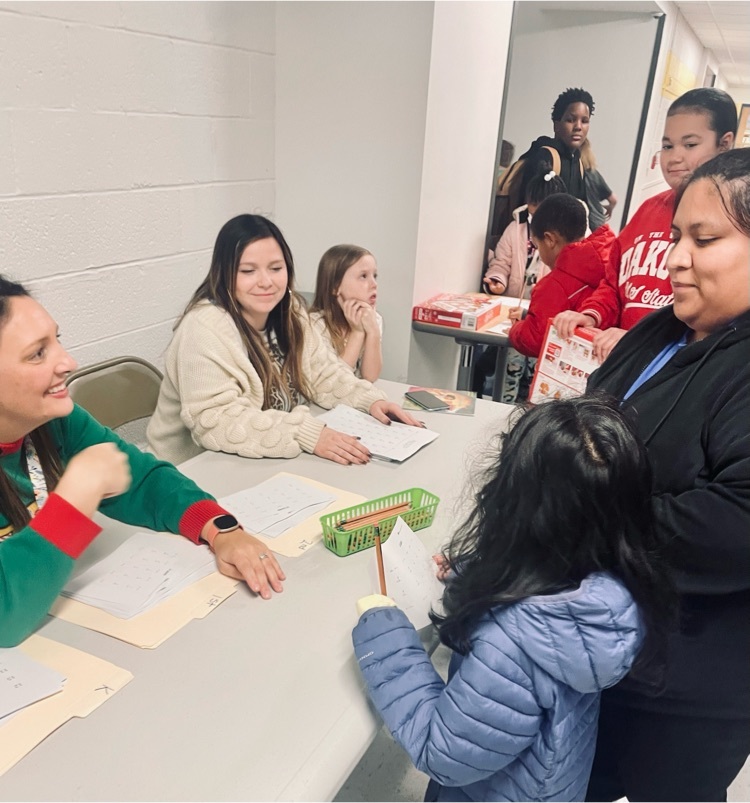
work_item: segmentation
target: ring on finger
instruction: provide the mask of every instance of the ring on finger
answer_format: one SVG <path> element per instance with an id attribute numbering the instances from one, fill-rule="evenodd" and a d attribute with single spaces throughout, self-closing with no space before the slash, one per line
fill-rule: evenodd
<path id="1" fill-rule="evenodd" d="M 259 555 L 259 558 L 261 561 L 266 559 L 270 557 L 269 554 L 264 552 Z"/>

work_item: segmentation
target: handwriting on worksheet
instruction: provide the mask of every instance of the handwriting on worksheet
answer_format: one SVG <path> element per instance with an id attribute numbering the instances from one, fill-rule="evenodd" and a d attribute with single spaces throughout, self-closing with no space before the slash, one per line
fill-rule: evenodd
<path id="1" fill-rule="evenodd" d="M 234 515 L 248 531 L 271 538 L 278 536 L 329 506 L 335 499 L 334 495 L 315 486 L 293 477 L 285 476 L 275 476 L 253 487 L 223 498 L 219 500 L 220 504 Z"/>
<path id="2" fill-rule="evenodd" d="M 430 624 L 429 613 L 432 606 L 442 597 L 443 586 L 436 576 L 434 562 L 421 540 L 403 520 L 399 517 L 388 539 L 383 543 L 382 547 L 387 593 L 405 613 L 415 627 L 419 629 Z M 370 566 L 370 575 L 372 586 L 372 593 L 379 593 L 376 558 L 374 549 Z"/>

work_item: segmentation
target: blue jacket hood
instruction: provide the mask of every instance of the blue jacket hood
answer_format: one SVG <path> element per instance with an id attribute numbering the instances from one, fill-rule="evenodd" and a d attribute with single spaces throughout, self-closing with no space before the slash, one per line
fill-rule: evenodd
<path id="1" fill-rule="evenodd" d="M 627 589 L 610 575 L 598 573 L 585 578 L 577 590 L 554 595 L 530 597 L 508 608 L 497 609 L 489 614 L 493 621 L 482 626 L 501 626 L 517 641 L 523 651 L 549 675 L 582 693 L 594 693 L 613 685 L 626 675 L 642 642 L 643 627 L 637 607 Z"/>

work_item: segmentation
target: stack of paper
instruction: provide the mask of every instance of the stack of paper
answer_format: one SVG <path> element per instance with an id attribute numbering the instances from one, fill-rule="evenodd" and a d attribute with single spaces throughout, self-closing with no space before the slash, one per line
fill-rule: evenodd
<path id="1" fill-rule="evenodd" d="M 257 535 L 263 535 L 269 538 L 276 538 L 329 506 L 336 499 L 335 495 L 291 476 L 277 475 L 249 489 L 241 491 L 219 500 L 220 504 L 240 521 L 245 529 Z"/>
<path id="2" fill-rule="evenodd" d="M 439 433 L 423 428 L 393 422 L 389 425 L 383 424 L 371 416 L 346 405 L 339 405 L 333 409 L 319 416 L 319 420 L 325 422 L 330 428 L 358 438 L 364 446 L 368 448 L 373 457 L 392 462 L 402 462 L 438 437 Z"/>
<path id="3" fill-rule="evenodd" d="M 106 611 L 121 619 L 129 619 L 146 611 L 190 585 L 212 573 L 215 569 L 214 558 L 207 546 L 198 546 L 180 536 L 151 533 L 136 533 L 111 554 L 70 581 L 62 591 L 63 595 Z"/>
<path id="4" fill-rule="evenodd" d="M 66 679 L 64 675 L 27 656 L 18 648 L 0 649 L 0 726 L 4 725 L 10 715 L 40 700 L 62 691 Z"/>

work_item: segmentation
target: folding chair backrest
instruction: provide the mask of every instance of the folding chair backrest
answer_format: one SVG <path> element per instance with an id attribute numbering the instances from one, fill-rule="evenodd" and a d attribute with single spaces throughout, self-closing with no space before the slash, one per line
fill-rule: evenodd
<path id="1" fill-rule="evenodd" d="M 152 415 L 156 407 L 162 375 L 152 364 L 138 357 L 123 356 L 81 368 L 70 375 L 66 382 L 73 401 L 85 409 L 101 423 L 113 429 L 133 421 Z"/>

